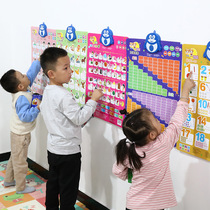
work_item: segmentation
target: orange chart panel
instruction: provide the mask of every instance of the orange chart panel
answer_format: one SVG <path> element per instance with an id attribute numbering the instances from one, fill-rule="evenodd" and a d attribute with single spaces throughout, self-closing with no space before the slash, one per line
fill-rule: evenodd
<path id="1" fill-rule="evenodd" d="M 206 160 L 210 161 L 210 99 L 210 61 L 204 57 L 204 53 L 207 47 L 204 45 L 184 44 L 182 50 L 183 48 L 182 61 L 183 59 L 182 68 L 182 88 L 184 83 L 184 82 L 190 72 L 193 72 L 192 78 L 196 85 L 191 91 L 190 94 L 189 102 L 188 117 L 183 126 L 179 141 L 177 143 L 177 149 L 188 154 L 193 155 Z"/>

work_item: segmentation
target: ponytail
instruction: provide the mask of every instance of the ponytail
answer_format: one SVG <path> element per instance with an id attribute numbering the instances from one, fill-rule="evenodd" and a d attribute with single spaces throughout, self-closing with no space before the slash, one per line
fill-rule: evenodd
<path id="1" fill-rule="evenodd" d="M 146 157 L 145 151 L 144 153 L 143 151 L 143 156 L 138 155 L 136 151 L 136 147 L 142 147 L 148 144 L 147 135 L 148 137 L 149 133 L 155 129 L 151 122 L 150 118 L 149 117 L 152 113 L 152 112 L 145 108 L 141 108 L 133 111 L 134 112 L 128 113 L 125 108 L 124 110 L 120 110 L 120 113 L 126 115 L 126 116 L 123 121 L 123 125 L 122 128 L 123 132 L 126 137 L 126 138 L 121 140 L 117 145 L 115 151 L 117 160 L 117 164 L 121 164 L 125 165 L 125 160 L 129 159 L 128 160 L 129 166 L 130 164 L 131 169 L 140 170 L 140 169 L 143 165 L 141 158 L 142 159 Z"/>
<path id="2" fill-rule="evenodd" d="M 126 138 L 121 140 L 120 140 L 116 146 L 115 151 L 116 156 L 117 164 L 121 164 L 119 163 L 123 164 L 127 156 L 128 152 L 128 148 L 126 144 Z"/>
<path id="3" fill-rule="evenodd" d="M 121 140 L 120 141 L 116 146 L 115 152 L 116 154 L 117 164 L 125 164 L 125 159 L 128 158 L 129 162 L 130 165 L 132 169 L 140 170 L 140 169 L 143 165 L 141 159 L 144 158 L 145 158 L 146 154 L 144 152 L 144 156 L 142 157 L 137 154 L 136 151 L 135 147 L 135 143 L 130 141 L 126 138 Z"/>
<path id="4" fill-rule="evenodd" d="M 140 170 L 140 169 L 143 165 L 142 161 L 141 160 L 141 159 L 146 157 L 146 155 L 144 151 L 143 153 L 144 155 L 142 156 L 138 155 L 135 148 L 135 144 L 131 144 L 129 148 L 128 157 L 129 163 L 132 168 L 133 169 Z"/>

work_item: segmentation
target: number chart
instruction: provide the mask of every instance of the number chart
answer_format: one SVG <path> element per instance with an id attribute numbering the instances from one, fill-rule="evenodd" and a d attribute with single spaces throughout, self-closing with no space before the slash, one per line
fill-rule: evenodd
<path id="1" fill-rule="evenodd" d="M 161 41 L 162 50 L 154 54 L 148 53 L 144 47 L 145 39 L 127 39 L 127 59 L 128 63 L 127 76 L 127 89 L 126 102 L 127 106 L 126 108 L 129 113 L 136 109 L 143 107 L 148 108 L 161 123 L 163 131 L 168 124 L 176 108 L 177 102 L 179 100 L 181 71 L 182 53 L 182 48 L 181 44 L 177 42 L 173 42 Z"/>
<path id="2" fill-rule="evenodd" d="M 42 38 L 38 33 L 39 29 L 38 27 L 31 27 L 31 37 L 32 61 L 39 59 L 40 56 L 44 50 L 48 47 L 55 47 L 56 45 L 56 30 L 49 29 L 47 30 L 48 34 L 46 37 Z M 44 74 L 42 69 L 41 69 L 34 81 L 34 82 L 31 88 L 33 92 L 41 94 L 43 94 L 43 91 L 49 81 L 46 75 Z"/>
<path id="3" fill-rule="evenodd" d="M 118 126 L 121 127 L 124 116 L 119 113 L 119 111 L 125 108 L 126 79 L 126 37 L 114 36 L 114 44 L 108 47 L 103 46 L 100 42 L 100 34 L 89 33 L 88 36 L 87 62 L 87 67 L 86 90 L 86 100 L 90 99 L 91 96 L 95 88 L 102 88 L 104 95 L 99 102 L 95 111 L 94 116 Z"/>
<path id="4" fill-rule="evenodd" d="M 64 85 L 67 89 L 68 90 L 74 95 L 75 99 L 80 106 L 83 106 L 85 103 L 86 78 L 86 70 L 87 50 L 87 42 L 88 34 L 89 33 L 85 32 L 76 31 L 76 38 L 74 41 L 70 41 L 65 37 L 66 31 L 64 30 L 56 30 L 56 45 L 57 47 L 65 49 L 68 53 L 68 55 L 70 59 L 70 65 L 73 72 L 70 80 L 69 83 Z"/>
<path id="5" fill-rule="evenodd" d="M 195 81 L 196 85 L 190 93 L 189 106 L 189 111 L 187 120 L 185 121 L 179 141 L 177 143 L 177 149 L 184 152 L 210 161 L 209 139 L 210 139 L 210 85 L 210 61 L 203 57 L 206 46 L 202 45 L 196 45 L 184 44 L 183 46 L 182 83 L 184 82 L 188 75 L 191 71 L 193 72 L 192 79 Z"/>

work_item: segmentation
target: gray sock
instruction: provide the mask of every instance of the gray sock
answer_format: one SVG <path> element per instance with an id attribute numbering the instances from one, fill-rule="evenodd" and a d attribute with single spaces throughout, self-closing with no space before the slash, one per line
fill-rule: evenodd
<path id="1" fill-rule="evenodd" d="M 5 187 L 14 186 L 16 185 L 16 182 L 15 181 L 11 182 L 5 182 L 4 180 L 4 185 Z"/>
<path id="2" fill-rule="evenodd" d="M 19 191 L 15 192 L 18 194 L 22 194 L 31 193 L 37 190 L 33 187 L 27 186 L 26 187 L 23 191 Z"/>

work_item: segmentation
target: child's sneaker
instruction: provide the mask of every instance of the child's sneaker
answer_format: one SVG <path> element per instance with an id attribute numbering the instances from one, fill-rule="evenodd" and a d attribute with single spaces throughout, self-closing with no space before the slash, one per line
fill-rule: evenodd
<path id="1" fill-rule="evenodd" d="M 37 190 L 33 187 L 26 186 L 26 187 L 23 191 L 19 191 L 15 192 L 18 194 L 22 194 L 31 193 Z"/>
<path id="2" fill-rule="evenodd" d="M 4 180 L 4 186 L 6 187 L 15 186 L 16 184 L 16 182 L 15 181 L 11 182 L 5 182 Z"/>

